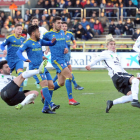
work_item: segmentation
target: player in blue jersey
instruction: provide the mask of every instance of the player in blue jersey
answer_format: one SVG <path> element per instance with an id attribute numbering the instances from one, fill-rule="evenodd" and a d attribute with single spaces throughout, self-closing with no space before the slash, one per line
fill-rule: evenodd
<path id="1" fill-rule="evenodd" d="M 21 36 L 22 30 L 22 25 L 20 24 L 16 24 L 15 27 L 15 33 L 7 37 L 1 45 L 1 50 L 3 51 L 4 55 L 7 55 L 6 59 L 8 62 L 8 64 L 11 70 L 11 74 L 14 69 L 15 69 L 19 76 L 23 71 L 23 61 L 20 59 L 19 58 L 16 54 L 17 51 L 21 45 L 25 40 L 25 38 Z M 20 89 L 20 91 L 23 91 L 23 84 L 22 82 Z M 5 48 L 6 44 L 7 46 L 7 51 Z"/>
<path id="2" fill-rule="evenodd" d="M 56 42 L 56 38 L 54 38 L 50 41 L 47 41 L 40 39 L 39 27 L 36 25 L 32 25 L 28 28 L 28 32 L 30 36 L 30 38 L 28 40 L 23 43 L 17 52 L 17 54 L 22 60 L 26 62 L 30 62 L 29 65 L 29 69 L 31 70 L 38 69 L 39 67 L 39 66 L 43 60 L 42 56 L 43 56 L 42 50 L 42 46 L 44 45 L 47 46 L 51 46 L 55 44 Z M 44 71 L 44 73 L 42 74 L 40 74 L 33 76 L 34 78 L 40 85 L 42 88 L 44 98 L 45 96 L 44 106 L 42 110 L 43 113 L 47 113 L 54 114 L 55 109 L 57 109 L 61 106 L 59 105 L 55 105 L 52 101 L 52 99 L 48 89 L 48 84 L 46 76 Z M 27 55 L 29 59 L 25 59 L 22 55 L 22 53 L 25 49 L 27 53 Z M 48 104 L 49 103 L 51 110 L 49 109 Z M 45 70 L 46 72 L 46 69 Z"/>
<path id="3" fill-rule="evenodd" d="M 53 20 L 53 30 L 48 32 L 44 34 L 43 39 L 49 41 L 50 41 L 55 37 L 57 41 L 55 45 L 53 46 L 49 46 L 51 53 L 51 62 L 54 68 L 56 69 L 58 77 L 58 82 L 55 82 L 54 85 L 54 91 L 62 86 L 64 86 L 64 82 L 65 83 L 67 91 L 69 101 L 69 105 L 76 105 L 80 104 L 79 102 L 75 101 L 73 97 L 72 96 L 72 86 L 71 82 L 72 78 L 72 75 L 65 61 L 65 54 L 68 53 L 68 49 L 65 38 L 65 34 L 63 30 L 61 30 L 61 26 L 62 20 L 61 22 L 61 17 L 56 16 Z"/>
<path id="4" fill-rule="evenodd" d="M 65 62 L 66 62 L 68 67 L 72 74 L 72 81 L 74 85 L 74 88 L 78 90 L 83 90 L 84 88 L 78 85 L 75 80 L 74 76 L 72 72 L 72 68 L 70 62 L 70 56 L 71 58 L 70 54 L 71 50 L 70 52 L 70 42 L 72 41 L 73 42 L 73 46 L 72 46 L 74 50 L 76 47 L 76 42 L 72 32 L 67 31 L 67 22 L 62 22 L 62 26 L 61 29 L 65 32 L 66 44 L 67 42 L 69 52 L 65 55 Z M 56 75 L 53 80 L 54 83 L 58 78 L 58 76 Z"/>

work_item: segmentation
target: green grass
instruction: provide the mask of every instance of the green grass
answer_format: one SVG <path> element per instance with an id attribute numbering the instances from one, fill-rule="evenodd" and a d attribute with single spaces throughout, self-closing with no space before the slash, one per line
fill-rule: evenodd
<path id="1" fill-rule="evenodd" d="M 112 107 L 109 114 L 105 113 L 106 103 L 107 100 L 112 100 L 118 98 L 122 96 L 122 94 L 117 92 L 117 91 L 114 87 L 112 82 L 108 75 L 106 70 L 98 70 L 89 72 L 85 71 L 73 71 L 78 84 L 84 87 L 85 89 L 81 91 L 73 90 L 73 95 L 76 100 L 81 104 L 77 106 L 72 106 L 68 105 L 68 100 L 66 91 L 65 86 L 54 92 L 53 96 L 53 100 L 56 104 L 60 104 L 60 109 L 55 112 L 57 113 L 52 115 L 48 114 L 44 114 L 41 112 L 43 105 L 40 100 L 41 99 L 40 95 L 35 101 L 35 105 L 29 105 L 25 106 L 22 110 L 15 110 L 15 108 L 7 105 L 0 98 L 0 140 L 130 140 L 135 140 L 140 138 L 140 134 L 139 130 L 140 126 L 139 124 L 140 120 L 140 110 L 136 108 L 131 107 L 131 103 L 125 104 L 120 104 Z M 28 86 L 23 89 L 35 89 L 37 90 L 34 84 L 34 79 L 30 78 L 28 82 Z M 134 71 L 127 71 L 135 75 L 138 71 L 132 70 Z M 52 78 L 55 76 L 55 72 L 51 71 Z M 91 94 L 84 94 L 89 93 Z"/>

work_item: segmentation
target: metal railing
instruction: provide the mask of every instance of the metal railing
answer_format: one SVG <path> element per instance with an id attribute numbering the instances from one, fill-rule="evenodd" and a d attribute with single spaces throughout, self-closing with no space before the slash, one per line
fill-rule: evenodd
<path id="1" fill-rule="evenodd" d="M 47 10 L 44 8 L 31 8 L 30 10 L 30 14 L 33 14 L 33 11 L 37 10 L 41 11 L 39 10 Z"/>
<path id="2" fill-rule="evenodd" d="M 83 9 L 81 8 L 67 8 L 68 10 L 67 12 L 69 12 L 69 10 L 76 10 L 80 10 L 81 12 L 81 13 L 80 17 L 71 17 L 74 18 L 81 18 L 82 20 L 83 16 Z"/>
<path id="3" fill-rule="evenodd" d="M 124 18 L 135 18 L 135 15 L 134 17 L 130 16 L 131 17 L 126 16 L 128 17 L 123 17 L 123 9 L 127 9 L 125 10 L 130 9 L 135 9 L 136 11 L 136 15 L 138 11 L 138 8 L 134 7 L 123 7 L 121 10 L 121 20 L 123 21 Z M 127 13 L 127 12 L 126 11 L 126 13 Z"/>
<path id="4" fill-rule="evenodd" d="M 88 19 L 88 18 L 92 18 L 91 17 L 87 17 L 86 14 L 87 14 L 87 10 L 95 11 L 93 10 L 96 9 L 94 10 L 98 9 L 99 11 L 99 16 L 100 18 L 101 8 L 96 8 L 90 7 L 88 8 L 84 8 L 84 17 Z"/>

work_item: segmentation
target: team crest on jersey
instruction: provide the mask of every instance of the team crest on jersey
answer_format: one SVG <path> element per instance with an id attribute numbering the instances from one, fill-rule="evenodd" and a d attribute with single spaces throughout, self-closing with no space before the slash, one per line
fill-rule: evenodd
<path id="1" fill-rule="evenodd" d="M 22 41 L 21 42 L 22 44 Z"/>
<path id="2" fill-rule="evenodd" d="M 16 42 L 15 40 L 14 42 Z"/>
<path id="3" fill-rule="evenodd" d="M 60 65 L 63 67 L 63 64 Z"/>
<path id="4" fill-rule="evenodd" d="M 61 34 L 62 36 L 62 33 Z"/>
<path id="5" fill-rule="evenodd" d="M 68 36 L 67 36 L 68 38 L 70 37 Z"/>

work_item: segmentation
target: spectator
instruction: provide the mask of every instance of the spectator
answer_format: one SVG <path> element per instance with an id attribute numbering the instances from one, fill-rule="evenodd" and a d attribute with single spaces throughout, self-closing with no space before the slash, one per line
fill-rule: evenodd
<path id="1" fill-rule="evenodd" d="M 122 3 L 125 7 L 125 3 L 124 0 L 118 0 L 118 5 L 120 6 Z"/>
<path id="2" fill-rule="evenodd" d="M 24 27 L 27 31 L 29 25 L 29 21 L 26 21 Z"/>
<path id="3" fill-rule="evenodd" d="M 115 31 L 116 35 L 119 35 L 124 34 L 124 24 L 123 26 L 121 19 L 118 24 L 116 26 Z"/>
<path id="4" fill-rule="evenodd" d="M 50 29 L 49 28 L 49 27 L 46 21 L 43 21 L 42 26 L 43 27 L 48 30 L 47 31 Z"/>
<path id="5" fill-rule="evenodd" d="M 121 11 L 124 6 L 124 4 L 122 2 L 119 7 L 119 16 L 121 19 Z M 126 9 L 123 9 L 123 17 L 126 17 L 127 16 Z"/>
<path id="6" fill-rule="evenodd" d="M 14 25 L 14 22 L 11 16 L 8 16 L 9 24 L 10 27 L 13 23 Z"/>
<path id="7" fill-rule="evenodd" d="M 107 25 L 106 24 L 109 20 L 108 19 L 104 14 L 104 12 L 101 12 L 101 16 L 99 17 L 99 21 L 100 21 L 104 29 Z"/>
<path id="8" fill-rule="evenodd" d="M 128 9 L 126 10 L 128 18 L 130 16 L 136 16 L 136 9 L 131 9 L 131 7 L 135 7 L 132 2 L 133 1 L 129 0 L 129 2 Z"/>
<path id="9" fill-rule="evenodd" d="M 67 25 L 68 29 L 67 30 L 71 32 L 72 32 L 73 23 L 72 22 L 69 17 L 68 19 L 67 17 Z"/>
<path id="10" fill-rule="evenodd" d="M 51 9 L 50 1 L 48 0 L 46 0 L 44 6 L 43 4 L 43 8 L 47 9 L 47 11 L 50 7 Z"/>
<path id="11" fill-rule="evenodd" d="M 41 1 L 38 1 L 36 6 L 34 7 L 37 8 L 42 8 L 43 7 L 41 3 L 39 2 Z"/>
<path id="12" fill-rule="evenodd" d="M 19 23 L 22 24 L 23 28 L 24 26 L 24 21 L 21 17 L 21 19 L 19 19 Z"/>
<path id="13" fill-rule="evenodd" d="M 138 8 L 140 8 L 140 0 L 138 0 Z"/>
<path id="14" fill-rule="evenodd" d="M 55 17 L 56 15 L 57 17 L 56 10 L 57 9 L 53 9 L 52 12 L 51 16 Z"/>
<path id="15" fill-rule="evenodd" d="M 39 22 L 42 18 L 42 17 L 38 9 L 36 9 L 35 12 L 34 16 L 38 18 L 39 20 Z"/>
<path id="16" fill-rule="evenodd" d="M 46 18 L 46 20 L 49 20 L 49 16 L 47 10 L 44 10 L 43 12 L 43 16 L 47 17 Z"/>
<path id="17" fill-rule="evenodd" d="M 53 8 L 57 8 L 57 7 L 54 1 L 51 1 L 51 6 L 49 7 Z"/>
<path id="18" fill-rule="evenodd" d="M 86 4 L 86 0 L 82 0 L 80 4 L 81 4 L 81 5 L 83 9 Z"/>
<path id="19" fill-rule="evenodd" d="M 138 1 L 136 0 L 131 0 L 133 4 L 137 7 L 138 5 Z"/>
<path id="20" fill-rule="evenodd" d="M 9 35 L 10 33 L 9 28 L 7 23 L 5 21 L 3 28 L 1 30 L 1 35 L 5 36 L 5 37 Z"/>
<path id="21" fill-rule="evenodd" d="M 99 9 L 93 9 L 93 13 L 95 13 L 98 18 L 99 16 Z M 94 8 L 99 8 L 96 2 L 94 4 Z"/>
<path id="22" fill-rule="evenodd" d="M 109 34 L 110 34 L 114 35 L 115 33 L 115 29 L 116 27 L 113 20 L 112 20 L 109 26 Z"/>
<path id="23" fill-rule="evenodd" d="M 113 11 L 113 17 L 118 17 L 119 16 L 118 11 L 119 10 L 115 9 Z M 114 8 L 119 8 L 119 6 L 117 2 L 115 5 L 114 3 Z"/>
<path id="24" fill-rule="evenodd" d="M 94 33 L 90 27 L 90 25 L 86 25 L 86 28 L 84 38 L 86 40 L 92 39 L 94 37 Z"/>
<path id="25" fill-rule="evenodd" d="M 106 8 L 112 8 L 112 9 L 106 9 L 106 11 L 105 16 L 109 17 L 109 21 L 111 21 L 110 17 L 111 19 L 113 12 L 113 4 L 112 5 L 110 1 L 109 1 L 106 6 Z"/>
<path id="26" fill-rule="evenodd" d="M 14 10 L 17 11 L 17 7 L 18 8 L 16 4 L 15 5 L 14 1 L 11 1 L 11 5 L 9 7 L 10 10 Z"/>
<path id="27" fill-rule="evenodd" d="M 65 0 L 65 6 L 67 7 L 69 2 L 71 1 L 69 0 Z"/>
<path id="28" fill-rule="evenodd" d="M 68 4 L 67 8 L 73 8 L 71 1 L 69 1 Z M 73 17 L 73 10 L 68 10 L 70 14 L 71 17 Z"/>
<path id="29" fill-rule="evenodd" d="M 80 4 L 80 0 L 76 0 L 76 4 L 75 4 L 74 8 L 82 8 L 82 5 Z M 81 14 L 81 10 L 75 10 L 74 17 L 79 17 Z"/>
<path id="30" fill-rule="evenodd" d="M 86 26 L 90 23 L 87 21 L 86 22 L 86 18 L 83 18 L 81 23 L 82 27 L 86 30 Z"/>
<path id="31" fill-rule="evenodd" d="M 57 8 L 66 8 L 65 1 L 64 0 L 60 0 L 59 7 Z"/>
<path id="32" fill-rule="evenodd" d="M 136 31 L 132 36 L 132 40 L 134 41 L 138 40 L 137 39 L 140 35 L 140 30 L 138 28 Z"/>
<path id="33" fill-rule="evenodd" d="M 95 0 L 91 0 L 91 3 L 90 3 L 92 7 L 94 6 Z"/>
<path id="34" fill-rule="evenodd" d="M 100 8 L 102 8 L 102 9 L 106 7 L 106 0 L 102 0 L 102 3 L 100 4 Z"/>
<path id="35" fill-rule="evenodd" d="M 134 31 L 133 26 L 133 24 L 132 24 L 130 19 L 127 19 L 127 21 L 125 25 L 124 24 L 125 28 L 125 31 L 126 35 L 133 35 Z"/>
<path id="36" fill-rule="evenodd" d="M 72 32 L 75 33 L 77 32 L 75 31 L 79 28 L 78 27 L 79 24 L 77 19 L 75 19 L 74 22 L 74 24 L 72 28 Z"/>
<path id="37" fill-rule="evenodd" d="M 14 18 L 14 24 L 18 24 L 19 22 L 20 21 L 16 18 Z"/>
<path id="38" fill-rule="evenodd" d="M 94 18 L 92 19 L 97 20 L 97 17 L 95 13 L 92 13 L 92 17 L 90 18 Z"/>
<path id="39" fill-rule="evenodd" d="M 45 3 L 44 0 L 39 0 L 41 7 L 42 8 L 43 7 Z"/>
<path id="40" fill-rule="evenodd" d="M 22 17 L 21 16 L 21 12 L 19 11 L 17 11 L 14 18 L 21 19 Z"/>
<path id="41" fill-rule="evenodd" d="M 67 13 L 66 9 L 64 9 L 61 15 L 62 22 L 63 21 L 67 21 L 67 18 L 71 18 L 69 13 Z"/>
<path id="42" fill-rule="evenodd" d="M 77 28 L 75 35 L 75 39 L 77 40 L 77 38 L 82 39 L 83 39 L 85 34 L 85 30 L 80 23 L 78 26 L 78 30 Z"/>
<path id="43" fill-rule="evenodd" d="M 5 13 L 3 12 L 2 11 L 0 15 L 2 22 L 2 28 L 6 19 Z"/>
<path id="44" fill-rule="evenodd" d="M 59 7 L 60 0 L 56 0 L 56 7 L 59 8 L 60 6 Z"/>
<path id="45" fill-rule="evenodd" d="M 53 16 L 51 16 L 49 22 L 48 23 L 49 29 L 50 31 L 53 27 L 53 22 L 52 24 L 53 18 Z"/>
<path id="46" fill-rule="evenodd" d="M 88 52 L 97 52 L 97 49 L 94 48 L 97 48 L 93 45 L 92 44 L 91 49 L 88 50 Z"/>
<path id="47" fill-rule="evenodd" d="M 40 22 L 41 27 L 44 21 L 45 22 L 46 22 L 46 18 L 43 14 L 42 16 L 42 20 Z"/>
<path id="48" fill-rule="evenodd" d="M 136 15 L 136 17 L 134 21 L 136 27 L 136 24 L 140 24 L 140 9 L 139 9 Z"/>
<path id="49" fill-rule="evenodd" d="M 93 31 L 94 31 L 94 27 L 95 21 L 93 18 L 90 18 L 90 22 L 89 23 L 90 27 L 92 30 Z"/>
<path id="50" fill-rule="evenodd" d="M 30 21 L 31 17 L 30 11 L 28 10 L 26 10 L 26 15 L 25 13 L 24 20 L 26 21 Z"/>
<path id="51" fill-rule="evenodd" d="M 86 2 L 86 6 L 85 4 L 84 8 L 91 8 L 91 9 L 86 9 L 86 17 L 91 17 L 92 10 L 91 11 L 92 8 L 92 5 L 90 4 L 90 0 L 87 0 Z"/>
<path id="52" fill-rule="evenodd" d="M 9 29 L 10 34 L 13 34 L 14 32 L 15 26 L 13 25 L 11 25 Z"/>
<path id="53" fill-rule="evenodd" d="M 1 16 L 0 19 L 0 32 L 1 34 L 1 29 L 3 26 L 3 22 Z"/>
<path id="54" fill-rule="evenodd" d="M 94 26 L 94 33 L 97 35 L 99 35 L 104 32 L 104 30 L 101 23 L 100 24 L 99 20 L 96 20 Z"/>

